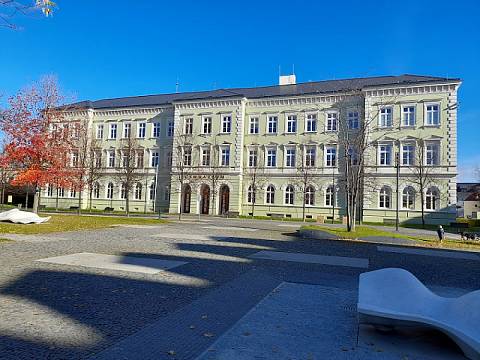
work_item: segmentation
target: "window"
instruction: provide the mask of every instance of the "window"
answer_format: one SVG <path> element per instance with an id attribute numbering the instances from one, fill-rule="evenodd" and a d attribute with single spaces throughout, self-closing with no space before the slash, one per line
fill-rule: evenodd
<path id="1" fill-rule="evenodd" d="M 315 190 L 313 186 L 307 186 L 307 188 L 305 190 L 305 205 L 310 206 L 314 206 L 315 202 Z"/>
<path id="2" fill-rule="evenodd" d="M 123 168 L 128 168 L 130 165 L 129 157 L 126 151 L 121 151 L 121 163 Z"/>
<path id="3" fill-rule="evenodd" d="M 185 118 L 184 123 L 184 134 L 188 134 L 187 135 L 193 134 L 193 118 Z"/>
<path id="4" fill-rule="evenodd" d="M 409 166 L 414 165 L 415 147 L 414 145 L 410 144 L 402 144 L 402 165 L 407 165 Z"/>
<path id="5" fill-rule="evenodd" d="M 120 190 L 120 199 L 126 199 L 127 197 L 127 188 L 126 183 L 123 182 L 121 185 Z"/>
<path id="6" fill-rule="evenodd" d="M 138 150 L 136 154 L 136 167 L 141 169 L 142 168 L 144 167 L 144 151 L 142 150 Z"/>
<path id="7" fill-rule="evenodd" d="M 359 113 L 355 111 L 348 112 L 348 116 L 347 114 L 348 120 L 348 128 L 351 129 L 358 129 L 359 127 Z"/>
<path id="8" fill-rule="evenodd" d="M 252 185 L 251 184 L 248 188 L 247 193 L 247 202 L 252 204 L 255 203 L 256 198 L 256 194 Z"/>
<path id="9" fill-rule="evenodd" d="M 360 160 L 358 152 L 354 146 L 350 146 L 348 149 L 347 154 L 350 165 L 359 165 Z"/>
<path id="10" fill-rule="evenodd" d="M 75 152 L 72 152 L 71 157 L 71 166 L 73 167 L 77 167 L 78 165 L 79 157 L 79 153 L 77 151 L 73 151 Z"/>
<path id="11" fill-rule="evenodd" d="M 249 150 L 248 165 L 250 167 L 257 167 L 258 165 L 258 150 L 256 149 L 251 149 L 253 150 Z"/>
<path id="12" fill-rule="evenodd" d="M 380 110 L 379 126 L 382 127 L 392 127 L 393 125 L 393 108 L 391 107 L 382 107 Z"/>
<path id="13" fill-rule="evenodd" d="M 192 164 L 192 148 L 190 147 L 184 147 L 183 150 L 183 165 L 186 166 L 191 166 Z"/>
<path id="14" fill-rule="evenodd" d="M 306 117 L 306 132 L 316 132 L 317 130 L 317 115 L 315 114 L 307 114 Z"/>
<path id="15" fill-rule="evenodd" d="M 202 157 L 201 162 L 202 166 L 210 166 L 210 157 L 211 151 L 209 147 L 205 148 L 202 148 Z"/>
<path id="16" fill-rule="evenodd" d="M 266 193 L 266 204 L 274 204 L 275 198 L 275 189 L 273 185 L 269 185 L 267 188 Z"/>
<path id="17" fill-rule="evenodd" d="M 131 123 L 124 123 L 123 126 L 123 138 L 129 138 L 131 135 Z"/>
<path id="18" fill-rule="evenodd" d="M 288 185 L 286 188 L 285 193 L 285 204 L 288 205 L 293 205 L 294 203 L 294 188 L 292 185 Z"/>
<path id="19" fill-rule="evenodd" d="M 145 138 L 146 136 L 146 124 L 145 122 L 141 122 L 137 124 L 138 128 L 138 138 Z"/>
<path id="20" fill-rule="evenodd" d="M 109 139 L 116 139 L 117 137 L 117 124 L 113 123 L 111 123 L 110 126 Z"/>
<path id="21" fill-rule="evenodd" d="M 170 151 L 168 152 L 167 152 L 166 156 L 166 160 L 167 166 L 172 166 L 172 152 Z"/>
<path id="22" fill-rule="evenodd" d="M 210 117 L 203 117 L 202 120 L 202 134 L 211 134 L 212 132 L 212 118 Z"/>
<path id="23" fill-rule="evenodd" d="M 113 183 L 109 182 L 111 183 L 108 183 L 107 187 L 107 191 L 106 195 L 107 199 L 113 199 L 114 187 Z"/>
<path id="24" fill-rule="evenodd" d="M 286 148 L 285 153 L 285 167 L 295 167 L 296 163 L 295 164 L 296 152 L 295 148 Z"/>
<path id="25" fill-rule="evenodd" d="M 108 167 L 112 168 L 115 167 L 115 150 L 110 150 L 109 152 L 108 163 Z"/>
<path id="26" fill-rule="evenodd" d="M 258 134 L 259 132 L 259 118 L 257 117 L 250 117 L 249 124 L 249 134 Z"/>
<path id="27" fill-rule="evenodd" d="M 289 133 L 296 133 L 297 131 L 297 116 L 295 115 L 288 115 L 287 117 L 286 128 L 286 132 Z"/>
<path id="28" fill-rule="evenodd" d="M 437 210 L 439 206 L 439 195 L 438 190 L 432 187 L 427 190 L 425 197 L 425 206 L 426 210 Z"/>
<path id="29" fill-rule="evenodd" d="M 431 126 L 435 126 L 440 124 L 440 108 L 439 104 L 426 104 L 426 114 L 425 125 Z"/>
<path id="30" fill-rule="evenodd" d="M 222 147 L 221 150 L 221 166 L 229 166 L 230 160 L 230 147 Z"/>
<path id="31" fill-rule="evenodd" d="M 267 159 L 266 164 L 267 162 L 267 167 L 276 167 L 276 149 L 269 148 L 271 149 L 267 149 Z"/>
<path id="32" fill-rule="evenodd" d="M 156 188 L 155 183 L 151 183 L 149 189 L 149 200 L 155 200 L 156 192 Z"/>
<path id="33" fill-rule="evenodd" d="M 168 137 L 172 137 L 174 133 L 174 124 L 173 120 L 169 120 L 167 126 L 167 135 Z"/>
<path id="34" fill-rule="evenodd" d="M 152 152 L 151 153 L 151 159 L 150 163 L 151 167 L 157 167 L 159 164 L 159 153 L 160 152 L 154 151 Z"/>
<path id="35" fill-rule="evenodd" d="M 273 133 L 277 133 L 278 121 L 278 117 L 276 116 L 268 116 L 267 129 L 267 133 L 271 134 Z"/>
<path id="36" fill-rule="evenodd" d="M 326 115 L 326 126 L 325 130 L 330 132 L 334 132 L 337 131 L 337 113 L 335 112 L 327 112 Z"/>
<path id="37" fill-rule="evenodd" d="M 58 188 L 57 191 L 58 196 L 60 197 L 64 197 L 65 193 L 65 189 L 63 188 Z"/>
<path id="38" fill-rule="evenodd" d="M 134 198 L 136 200 L 141 200 L 142 198 L 142 185 L 139 183 L 137 183 L 135 187 Z"/>
<path id="39" fill-rule="evenodd" d="M 379 207 L 382 208 L 390 208 L 391 204 L 391 191 L 389 187 L 385 186 L 381 188 L 379 195 Z"/>
<path id="40" fill-rule="evenodd" d="M 96 168 L 101 168 L 102 166 L 102 152 L 100 151 L 94 151 L 94 163 Z"/>
<path id="41" fill-rule="evenodd" d="M 164 189 L 164 201 L 170 201 L 170 186 L 168 185 L 166 185 Z"/>
<path id="42" fill-rule="evenodd" d="M 310 167 L 314 167 L 315 165 L 316 151 L 315 147 L 311 146 L 309 146 L 305 148 L 305 166 Z"/>
<path id="43" fill-rule="evenodd" d="M 334 189 L 333 185 L 329 185 L 331 186 L 328 186 L 325 192 L 325 206 L 334 206 Z"/>
<path id="44" fill-rule="evenodd" d="M 416 121 L 415 110 L 415 106 L 404 106 L 402 109 L 402 126 L 415 126 Z"/>
<path id="45" fill-rule="evenodd" d="M 69 197 L 71 198 L 75 198 L 76 196 L 76 191 L 75 189 L 71 189 L 69 192 Z"/>
<path id="46" fill-rule="evenodd" d="M 93 185 L 92 192 L 93 198 L 98 199 L 100 198 L 100 184 L 97 182 L 96 181 Z"/>
<path id="47" fill-rule="evenodd" d="M 152 137 L 156 138 L 160 137 L 161 131 L 161 126 L 160 122 L 154 122 L 152 126 Z"/>
<path id="48" fill-rule="evenodd" d="M 53 195 L 53 186 L 50 184 L 48 184 L 47 187 L 46 196 L 48 197 L 52 197 Z"/>
<path id="49" fill-rule="evenodd" d="M 232 116 L 230 115 L 223 115 L 222 118 L 221 129 L 222 133 L 230 133 L 231 131 L 232 120 Z"/>
<path id="50" fill-rule="evenodd" d="M 404 209 L 408 209 L 413 210 L 415 207 L 415 193 L 414 189 L 410 186 L 406 186 L 408 187 L 405 187 L 402 193 L 402 206 Z"/>
<path id="51" fill-rule="evenodd" d="M 335 167 L 336 165 L 336 151 L 337 151 L 336 147 L 332 146 L 327 146 L 325 149 L 325 166 L 330 167 Z"/>
<path id="52" fill-rule="evenodd" d="M 96 139 L 103 139 L 104 129 L 104 125 L 102 124 L 97 124 L 96 127 Z"/>
<path id="53" fill-rule="evenodd" d="M 380 145 L 379 148 L 379 164 L 383 166 L 387 166 L 391 165 L 392 161 L 392 145 Z"/>
<path id="54" fill-rule="evenodd" d="M 437 143 L 427 143 L 425 147 L 425 155 L 426 165 L 432 166 L 439 165 L 439 144 Z"/>

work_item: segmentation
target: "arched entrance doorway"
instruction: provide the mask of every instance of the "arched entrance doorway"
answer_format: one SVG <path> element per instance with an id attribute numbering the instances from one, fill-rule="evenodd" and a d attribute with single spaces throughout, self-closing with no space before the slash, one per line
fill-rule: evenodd
<path id="1" fill-rule="evenodd" d="M 186 184 L 183 189 L 182 193 L 182 197 L 181 212 L 184 213 L 190 213 L 191 193 L 191 186 L 188 184 Z"/>
<path id="2" fill-rule="evenodd" d="M 219 214 L 222 215 L 227 215 L 229 210 L 229 197 L 230 191 L 228 186 L 227 185 L 223 185 L 220 189 L 220 191 L 219 195 L 220 199 Z"/>
<path id="3" fill-rule="evenodd" d="M 210 188 L 208 185 L 204 184 L 201 188 L 200 193 L 201 197 L 200 204 L 200 213 L 203 214 L 209 214 L 210 192 Z"/>

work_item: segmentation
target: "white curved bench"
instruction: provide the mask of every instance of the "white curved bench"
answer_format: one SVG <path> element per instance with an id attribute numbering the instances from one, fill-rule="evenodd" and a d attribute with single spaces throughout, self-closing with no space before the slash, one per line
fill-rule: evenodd
<path id="1" fill-rule="evenodd" d="M 359 322 L 384 326 L 407 326 L 417 325 L 428 326 L 440 330 L 453 339 L 469 359 L 480 360 L 480 290 L 474 291 L 457 298 L 447 298 L 436 295 L 427 288 L 412 274 L 404 269 L 396 268 L 388 268 L 360 274 L 358 306 Z"/>
<path id="2" fill-rule="evenodd" d="M 0 221 L 9 221 L 14 223 L 27 224 L 34 223 L 39 224 L 48 221 L 51 217 L 40 217 L 36 214 L 31 212 L 23 211 L 15 208 L 8 211 L 2 212 L 0 214 Z"/>

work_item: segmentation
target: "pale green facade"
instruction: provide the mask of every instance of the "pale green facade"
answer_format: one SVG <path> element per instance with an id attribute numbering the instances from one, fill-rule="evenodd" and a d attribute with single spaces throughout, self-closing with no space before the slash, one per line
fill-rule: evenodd
<path id="1" fill-rule="evenodd" d="M 431 177 L 426 218 L 429 223 L 445 223 L 455 219 L 457 158 L 456 149 L 456 109 L 459 81 L 436 78 L 438 81 L 370 86 L 361 89 L 307 94 L 250 97 L 241 95 L 182 98 L 157 106 L 114 107 L 106 109 L 87 109 L 84 114 L 89 117 L 94 137 L 98 126 L 103 124 L 104 132 L 101 139 L 103 160 L 106 165 L 110 151 L 119 151 L 118 139 L 122 136 L 123 124 L 132 123 L 132 131 L 138 132 L 139 124 L 146 122 L 146 137 L 138 139 L 144 151 L 142 192 L 137 200 L 131 193 L 131 210 L 140 212 L 158 210 L 174 213 L 182 212 L 216 215 L 235 214 L 252 215 L 253 206 L 247 190 L 252 182 L 251 150 L 257 150 L 257 190 L 255 196 L 254 215 L 301 218 L 303 210 L 303 185 L 309 186 L 309 199 L 305 209 L 307 217 L 315 218 L 319 215 L 341 217 L 345 214 L 343 162 L 341 154 L 345 154 L 338 137 L 343 129 L 341 125 L 356 120 L 350 115 L 357 113 L 359 125 L 368 124 L 368 146 L 365 172 L 368 181 L 363 190 L 361 218 L 365 221 L 381 222 L 395 218 L 396 204 L 396 169 L 393 161 L 397 151 L 402 158 L 409 145 L 418 146 L 420 140 L 427 145 L 432 164 L 428 168 Z M 411 168 L 406 165 L 400 167 L 399 196 L 400 220 L 418 222 L 421 208 L 418 186 L 414 182 Z M 98 210 L 108 207 L 123 211 L 125 205 L 113 169 L 105 167 L 105 176 L 99 180 L 100 190 L 91 205 Z M 307 184 L 301 184 L 302 173 L 298 169 L 299 161 L 305 161 L 306 153 L 314 164 Z M 68 197 L 59 199 L 60 207 L 75 206 L 79 200 Z M 41 203 L 53 208 L 57 196 L 48 196 L 46 189 Z M 110 124 L 117 123 L 117 140 L 109 139 Z M 152 162 L 152 152 L 160 153 L 159 168 Z M 382 165 L 384 154 L 383 149 L 390 149 L 389 162 Z M 330 151 L 335 151 L 335 164 L 328 163 Z M 157 172 L 158 176 L 156 190 L 150 194 L 150 185 L 155 182 Z M 258 133 L 252 133 L 252 124 L 258 121 Z M 113 198 L 107 188 L 111 181 L 114 186 Z M 154 134 L 154 123 L 159 123 L 160 133 Z M 409 185 L 411 191 L 407 200 L 404 191 Z M 84 198 L 81 207 L 88 207 L 88 199 Z M 334 188 L 334 206 L 329 192 Z M 379 127 L 384 119 L 389 126 Z M 411 123 L 405 126 L 406 115 Z M 335 118 L 338 125 L 332 127 Z M 384 117 L 382 111 L 389 112 Z M 359 130 L 351 129 L 352 134 Z"/>

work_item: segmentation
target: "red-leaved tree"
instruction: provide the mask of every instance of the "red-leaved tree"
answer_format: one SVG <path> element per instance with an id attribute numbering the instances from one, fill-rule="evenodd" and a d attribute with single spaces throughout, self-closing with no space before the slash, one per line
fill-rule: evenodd
<path id="1" fill-rule="evenodd" d="M 21 91 L 9 99 L 7 108 L 3 111 L 0 117 L 0 129 L 4 132 L 6 143 L 4 151 L 4 160 L 13 171 L 12 185 L 24 186 L 28 185 L 33 187 L 35 191 L 33 211 L 37 213 L 40 194 L 40 189 L 48 184 L 55 184 L 61 187 L 71 187 L 75 169 L 68 165 L 68 158 L 72 146 L 71 139 L 71 133 L 65 118 L 65 108 L 61 107 L 63 98 L 60 94 L 56 79 L 50 76 L 43 78 L 37 83 Z"/>

